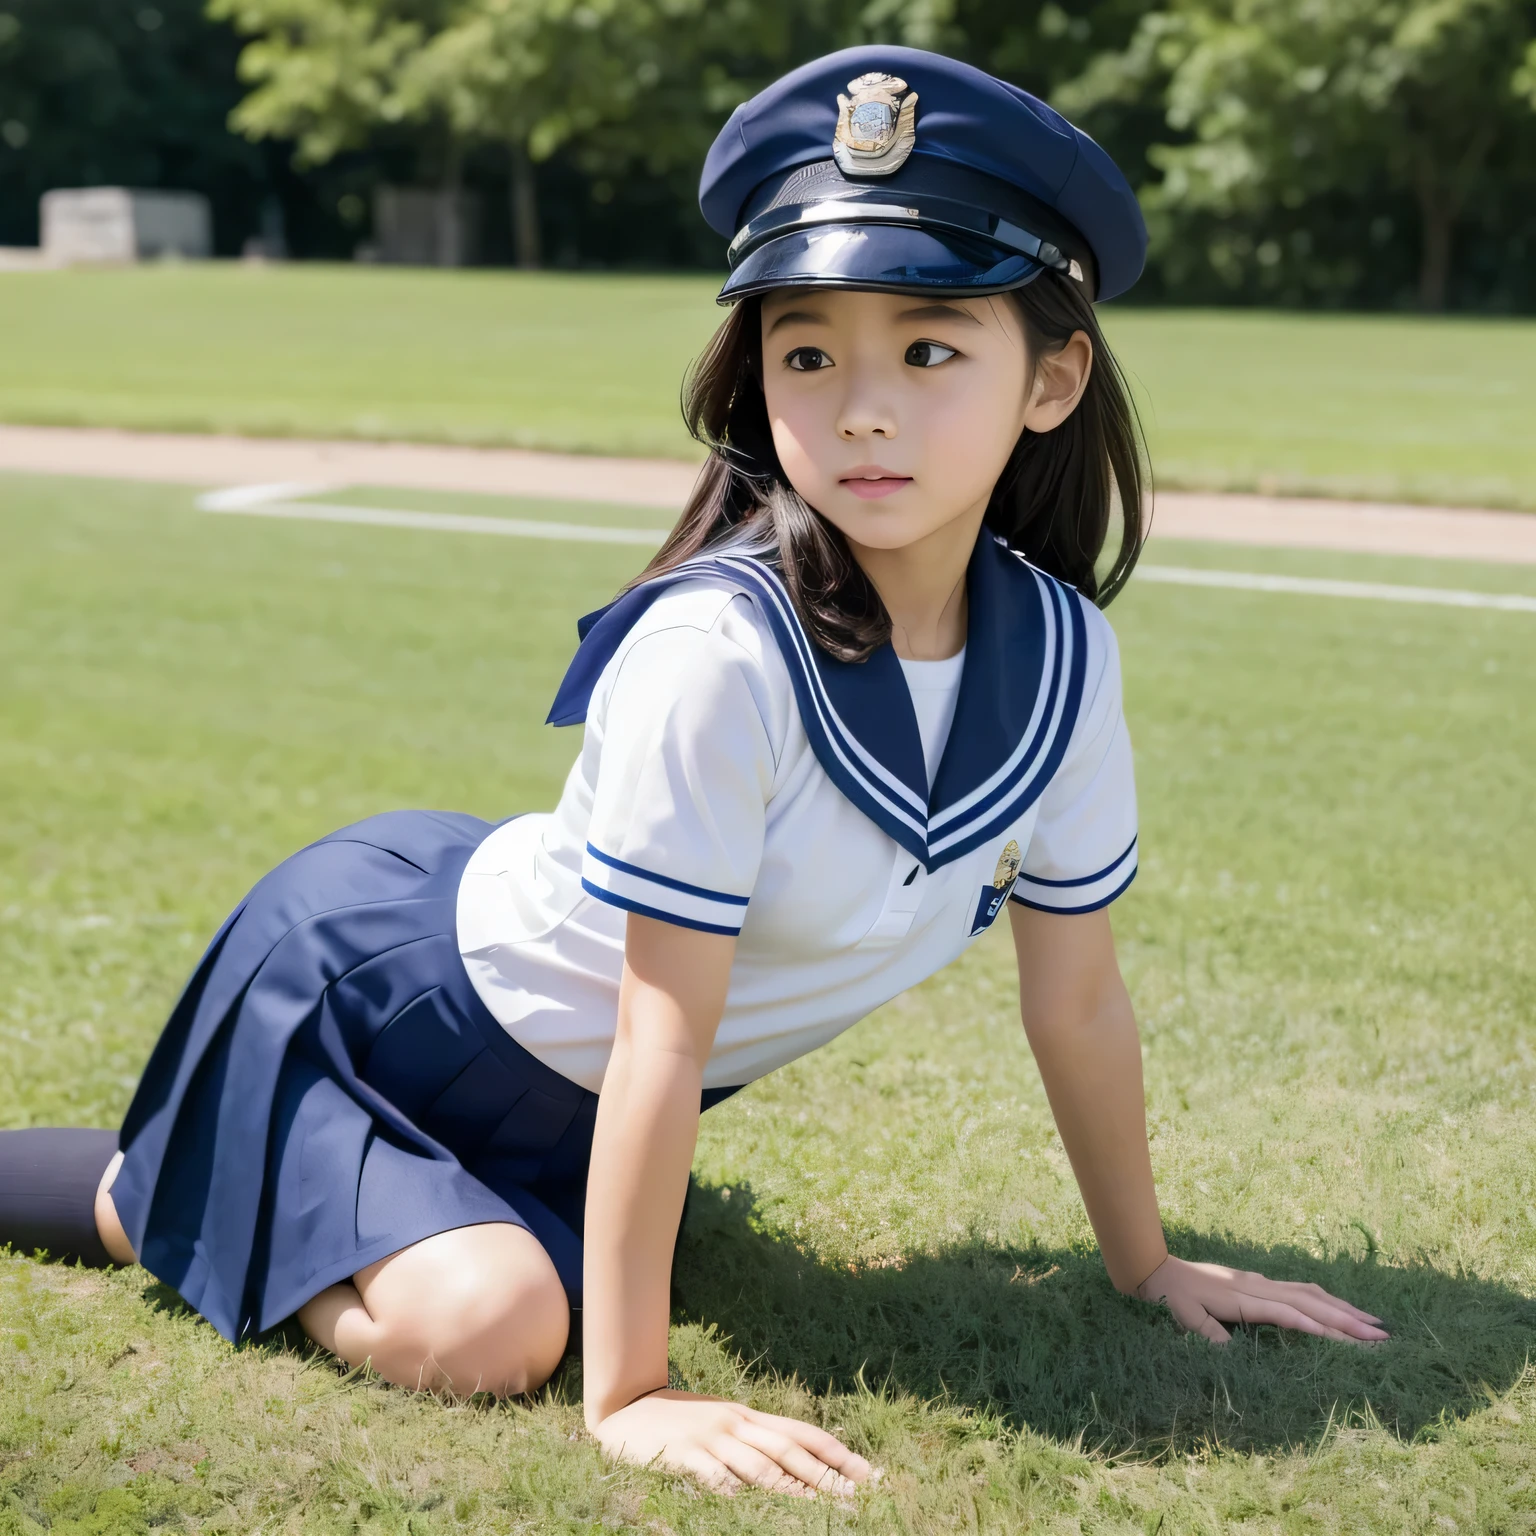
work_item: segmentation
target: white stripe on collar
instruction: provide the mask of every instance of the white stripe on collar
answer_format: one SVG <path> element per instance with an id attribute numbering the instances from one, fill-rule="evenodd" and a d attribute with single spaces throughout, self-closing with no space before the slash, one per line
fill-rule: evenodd
<path id="1" fill-rule="evenodd" d="M 835 676 L 841 688 L 892 688 L 889 704 L 874 716 L 892 724 L 888 750 L 907 726 L 913 742 L 897 742 L 900 755 L 922 763 L 911 701 L 893 653 L 879 665 L 838 663 L 819 649 L 805 632 L 781 578 L 768 561 L 738 546 L 696 556 L 581 622 L 581 644 L 550 711 L 551 724 L 582 721 L 596 679 L 636 621 L 663 590 L 684 580 L 715 577 L 747 595 L 764 615 L 789 672 L 804 730 L 823 769 L 847 798 L 931 871 L 957 859 L 1018 820 L 1040 796 L 1060 762 L 1081 708 L 1086 658 L 1086 633 L 1081 596 L 983 533 L 969 575 L 971 610 L 964 678 L 948 745 L 927 799 L 864 739 L 837 708 L 828 679 Z M 951 801 L 939 797 L 957 777 L 968 785 Z M 981 761 L 983 737 L 990 740 L 994 762 Z M 1012 726 L 999 709 L 1013 713 Z"/>

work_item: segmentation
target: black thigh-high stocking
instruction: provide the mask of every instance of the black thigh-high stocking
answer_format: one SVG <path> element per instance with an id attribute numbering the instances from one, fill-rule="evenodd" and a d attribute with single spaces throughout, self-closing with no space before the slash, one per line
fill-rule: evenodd
<path id="1" fill-rule="evenodd" d="M 43 1248 L 54 1259 L 77 1259 L 92 1267 L 110 1267 L 113 1262 L 100 1239 L 93 1210 L 100 1179 L 118 1148 L 117 1131 L 77 1128 L 35 1128 L 0 1131 L 0 1242 L 26 1253 Z"/>

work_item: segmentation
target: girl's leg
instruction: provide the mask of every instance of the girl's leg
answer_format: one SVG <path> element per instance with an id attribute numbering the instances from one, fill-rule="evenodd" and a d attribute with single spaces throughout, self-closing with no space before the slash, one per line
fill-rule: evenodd
<path id="1" fill-rule="evenodd" d="M 551 1259 L 530 1232 L 507 1223 L 489 1223 L 443 1231 L 363 1269 L 352 1280 L 328 1287 L 299 1309 L 298 1318 L 309 1337 L 354 1367 L 367 1363 L 384 1379 L 407 1388 L 516 1395 L 539 1388 L 550 1377 L 564 1353 L 570 1322 L 568 1301 Z M 119 1151 L 103 1175 L 96 1199 L 96 1220 L 102 1242 L 115 1262 L 131 1265 L 135 1260 L 109 1192 L 123 1158 Z"/>
<path id="2" fill-rule="evenodd" d="M 130 1265 L 136 1262 L 136 1257 L 119 1219 L 110 1191 L 124 1160 L 123 1151 L 117 1151 L 101 1177 L 95 1199 L 95 1217 L 97 1229 L 102 1243 L 113 1262 L 120 1265 Z"/>
<path id="3" fill-rule="evenodd" d="M 352 1280 L 328 1287 L 299 1310 L 299 1321 L 311 1338 L 354 1367 L 368 1362 L 382 1378 L 408 1388 L 514 1395 L 537 1389 L 551 1376 L 565 1349 L 570 1320 L 567 1299 L 551 1259 L 530 1232 L 509 1223 L 487 1223 L 438 1233 L 361 1270 Z"/>
<path id="4" fill-rule="evenodd" d="M 69 1127 L 44 1127 L 0 1131 L 0 1244 L 10 1243 L 23 1252 L 44 1249 L 55 1259 L 78 1260 L 92 1267 L 109 1266 L 114 1256 L 100 1242 L 93 1210 L 104 1168 L 112 1164 L 118 1141 L 117 1131 Z"/>

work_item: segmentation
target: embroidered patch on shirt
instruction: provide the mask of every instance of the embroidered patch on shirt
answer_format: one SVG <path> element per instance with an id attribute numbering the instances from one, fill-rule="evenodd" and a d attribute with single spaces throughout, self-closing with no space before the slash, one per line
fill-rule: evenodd
<path id="1" fill-rule="evenodd" d="M 982 888 L 969 932 L 970 936 L 974 937 L 989 927 L 1002 909 L 1012 891 L 1021 867 L 1022 857 L 1018 842 L 1011 838 L 999 856 L 991 884 Z"/>

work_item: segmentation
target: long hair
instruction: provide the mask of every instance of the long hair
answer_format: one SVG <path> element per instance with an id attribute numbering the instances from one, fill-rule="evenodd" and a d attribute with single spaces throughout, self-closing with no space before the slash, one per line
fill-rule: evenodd
<path id="1" fill-rule="evenodd" d="M 861 661 L 890 637 L 890 616 L 838 529 L 807 504 L 790 485 L 775 451 L 762 387 L 760 300 L 738 302 L 683 382 L 682 410 L 690 431 L 710 452 L 681 517 L 652 561 L 630 585 L 638 585 L 723 542 L 744 542 L 773 555 L 805 629 L 824 650 L 842 660 Z M 1057 354 L 1077 330 L 1093 343 L 1093 363 L 1085 393 L 1067 420 L 1047 434 L 1024 430 L 994 487 L 984 525 L 1031 562 L 1104 607 L 1127 582 L 1144 542 L 1145 453 L 1139 421 L 1123 375 L 1101 333 L 1093 309 L 1074 284 L 1050 271 L 1007 295 L 1021 314 L 1030 358 Z M 1097 571 L 1118 502 L 1120 533 L 1118 550 L 1102 579 Z"/>

